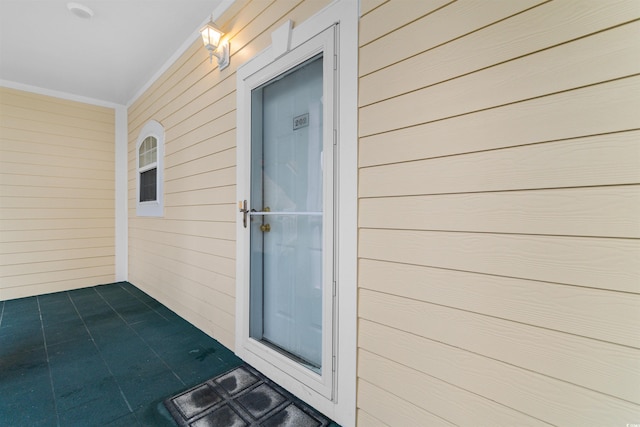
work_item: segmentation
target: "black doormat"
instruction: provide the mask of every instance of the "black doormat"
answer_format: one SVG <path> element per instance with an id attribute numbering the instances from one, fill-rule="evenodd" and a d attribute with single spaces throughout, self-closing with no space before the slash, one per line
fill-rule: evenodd
<path id="1" fill-rule="evenodd" d="M 246 364 L 218 376 L 164 401 L 165 405 L 179 426 L 206 427 L 204 426 L 227 427 L 261 426 L 266 427 L 322 427 L 330 425 L 330 420 L 295 397 L 248 365 Z"/>

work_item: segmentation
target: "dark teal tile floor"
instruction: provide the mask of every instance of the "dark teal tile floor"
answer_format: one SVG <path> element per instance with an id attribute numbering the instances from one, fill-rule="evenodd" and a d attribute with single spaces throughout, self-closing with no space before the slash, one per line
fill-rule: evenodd
<path id="1" fill-rule="evenodd" d="M 119 283 L 0 302 L 0 426 L 169 426 L 175 424 L 162 404 L 164 399 L 240 365 L 242 361 L 229 350 L 129 283 Z"/>

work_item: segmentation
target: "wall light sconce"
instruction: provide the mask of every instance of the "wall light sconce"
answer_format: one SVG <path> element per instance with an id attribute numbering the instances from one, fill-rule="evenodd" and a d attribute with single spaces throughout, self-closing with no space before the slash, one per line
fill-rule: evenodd
<path id="1" fill-rule="evenodd" d="M 211 64 L 214 55 L 217 59 L 219 70 L 226 68 L 229 64 L 229 44 L 227 40 L 221 40 L 224 33 L 215 26 L 213 22 L 208 22 L 200 31 L 205 48 L 209 51 L 210 60 Z"/>

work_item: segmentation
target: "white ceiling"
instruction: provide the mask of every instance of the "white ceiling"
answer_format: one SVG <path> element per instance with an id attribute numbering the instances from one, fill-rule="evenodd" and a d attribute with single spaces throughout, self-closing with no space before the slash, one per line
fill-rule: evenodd
<path id="1" fill-rule="evenodd" d="M 208 20 L 213 11 L 228 4 L 230 0 L 71 0 L 90 8 L 95 13 L 91 19 L 82 19 L 72 14 L 67 8 L 68 0 L 0 0 L 0 79 L 7 85 L 18 87 L 25 85 L 98 100 L 106 103 L 127 104 L 158 71 L 186 42 L 195 40 L 198 29 Z"/>

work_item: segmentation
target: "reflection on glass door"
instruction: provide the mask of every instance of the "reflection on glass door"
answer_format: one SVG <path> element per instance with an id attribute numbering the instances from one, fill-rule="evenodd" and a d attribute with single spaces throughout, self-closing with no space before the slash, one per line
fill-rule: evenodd
<path id="1" fill-rule="evenodd" d="M 323 111 L 323 57 L 319 55 L 251 91 L 251 193 L 250 232 L 250 336 L 287 355 L 316 372 L 322 372 L 323 303 Z"/>

